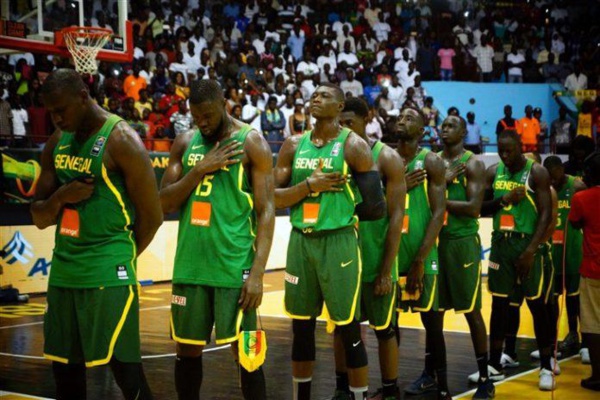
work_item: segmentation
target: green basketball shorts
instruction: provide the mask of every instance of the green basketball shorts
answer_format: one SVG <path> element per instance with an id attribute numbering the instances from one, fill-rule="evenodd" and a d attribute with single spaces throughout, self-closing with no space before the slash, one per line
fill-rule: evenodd
<path id="1" fill-rule="evenodd" d="M 171 306 L 171 338 L 179 343 L 202 346 L 208 344 L 214 327 L 216 344 L 224 344 L 233 342 L 237 340 L 242 329 L 247 330 L 256 330 L 256 310 L 252 309 L 245 312 L 240 308 L 238 303 L 241 293 L 241 288 L 225 288 L 191 284 L 173 284 Z"/>
<path id="2" fill-rule="evenodd" d="M 440 238 L 438 249 L 440 263 L 439 280 L 439 305 L 440 311 L 454 309 L 456 313 L 468 313 L 472 311 L 481 309 L 481 246 L 479 236 L 475 235 L 456 239 Z"/>
<path id="3" fill-rule="evenodd" d="M 390 325 L 395 327 L 397 323 L 396 311 L 397 303 L 397 284 L 393 281 L 393 287 L 391 292 L 382 296 L 374 295 L 374 283 L 370 282 L 362 282 L 361 306 L 362 314 L 361 320 L 368 320 L 371 328 L 375 330 L 382 330 L 387 329 Z"/>
<path id="4" fill-rule="evenodd" d="M 332 231 L 323 231 L 308 233 L 295 229 L 291 232 L 287 255 L 287 262 L 285 276 L 285 294 L 284 299 L 285 311 L 293 319 L 310 319 L 315 318 L 321 314 L 323 301 L 327 307 L 331 322 L 337 325 L 347 325 L 360 316 L 360 295 L 362 263 L 357 234 L 355 227 L 350 227 Z"/>
<path id="5" fill-rule="evenodd" d="M 141 362 L 139 329 L 139 305 L 137 287 L 131 286 L 122 286 L 84 289 L 49 286 L 47 294 L 47 307 L 44 320 L 44 355 L 47 359 L 63 363 L 84 363 L 88 368 L 109 363 L 113 356 L 121 362 L 137 363 Z"/>
<path id="6" fill-rule="evenodd" d="M 492 243 L 489 261 L 488 278 L 488 288 L 493 296 L 508 297 L 515 290 L 522 290 L 524 297 L 530 300 L 534 300 L 543 296 L 545 298 L 549 293 L 550 286 L 553 279 L 553 268 L 547 263 L 550 256 L 546 246 L 541 246 L 535 254 L 533 265 L 527 278 L 522 282 L 518 279 L 515 263 L 531 241 L 531 236 L 526 234 L 511 232 L 501 232 L 495 231 L 492 235 Z M 521 289 L 516 288 L 521 285 Z"/>

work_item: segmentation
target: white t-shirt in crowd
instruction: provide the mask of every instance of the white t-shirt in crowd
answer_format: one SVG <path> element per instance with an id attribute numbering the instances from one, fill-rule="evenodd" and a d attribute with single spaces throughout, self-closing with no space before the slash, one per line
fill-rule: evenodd
<path id="1" fill-rule="evenodd" d="M 516 64 L 524 62 L 525 60 L 524 56 L 522 54 L 518 53 L 516 55 L 510 52 L 507 56 L 507 61 L 511 62 Z M 522 76 L 522 68 L 520 67 L 512 67 L 514 68 L 509 68 L 508 73 L 510 75 L 518 76 Z"/>
<path id="2" fill-rule="evenodd" d="M 29 123 L 27 111 L 24 109 L 11 109 L 12 114 L 13 132 L 14 136 L 25 136 L 26 134 L 25 123 Z"/>

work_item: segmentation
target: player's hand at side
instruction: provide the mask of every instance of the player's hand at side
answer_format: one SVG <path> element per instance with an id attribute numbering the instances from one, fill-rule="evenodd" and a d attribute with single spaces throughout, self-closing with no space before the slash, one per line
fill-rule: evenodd
<path id="1" fill-rule="evenodd" d="M 406 174 L 405 175 L 405 180 L 407 188 L 407 191 L 409 191 L 422 183 L 423 183 L 426 178 L 427 172 L 426 174 L 426 170 L 422 169 L 418 169 Z"/>
<path id="2" fill-rule="evenodd" d="M 391 278 L 390 273 L 379 273 L 374 282 L 374 294 L 377 296 L 383 296 L 388 294 L 392 292 L 393 283 Z"/>
<path id="3" fill-rule="evenodd" d="M 261 305 L 262 301 L 263 293 L 263 288 L 262 277 L 256 276 L 251 273 L 246 280 L 243 285 L 239 301 L 240 306 L 244 311 L 248 309 L 253 309 L 257 308 Z"/>
<path id="4" fill-rule="evenodd" d="M 417 292 L 422 293 L 423 289 L 424 265 L 424 262 L 420 260 L 414 260 L 411 264 L 411 266 L 407 274 L 406 290 L 409 294 L 413 295 L 417 293 Z"/>
<path id="5" fill-rule="evenodd" d="M 528 277 L 531 270 L 533 266 L 535 257 L 535 253 L 528 250 L 525 250 L 519 257 L 515 262 L 515 266 L 517 274 L 521 282 L 524 282 Z"/>
<path id="6" fill-rule="evenodd" d="M 456 178 L 460 175 L 465 172 L 466 168 L 466 164 L 464 163 L 459 163 L 459 164 L 452 167 L 446 169 L 446 176 L 445 174 L 446 182 L 449 184 L 453 182 L 455 178 Z"/>
<path id="7" fill-rule="evenodd" d="M 224 167 L 234 164 L 239 163 L 240 159 L 235 157 L 243 153 L 243 149 L 240 149 L 241 143 L 237 141 L 233 141 L 223 147 L 218 141 L 215 145 L 205 156 L 201 161 L 196 164 L 196 168 L 202 171 L 203 174 L 207 174 L 215 172 Z"/>
<path id="8" fill-rule="evenodd" d="M 93 178 L 86 178 L 82 180 L 74 180 L 69 183 L 62 186 L 58 194 L 60 201 L 65 204 L 75 204 L 87 199 L 93 194 L 94 189 Z"/>
<path id="9" fill-rule="evenodd" d="M 504 200 L 509 203 L 512 204 L 516 204 L 520 202 L 526 195 L 526 191 L 525 187 L 521 186 L 516 188 L 512 190 L 507 194 L 504 195 Z"/>
<path id="10" fill-rule="evenodd" d="M 341 191 L 343 190 L 342 186 L 346 183 L 346 178 L 341 174 L 337 172 L 326 173 L 322 171 L 324 161 L 320 158 L 318 167 L 313 172 L 308 179 L 309 185 L 313 192 L 318 192 Z"/>

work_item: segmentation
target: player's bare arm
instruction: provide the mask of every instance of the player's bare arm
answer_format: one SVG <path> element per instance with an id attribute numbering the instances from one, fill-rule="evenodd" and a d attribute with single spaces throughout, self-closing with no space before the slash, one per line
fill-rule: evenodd
<path id="1" fill-rule="evenodd" d="M 467 197 L 467 201 L 454 201 L 448 200 L 446 206 L 447 211 L 454 215 L 474 218 L 478 218 L 480 214 L 485 192 L 486 184 L 486 180 L 485 167 L 483 162 L 475 157 L 471 157 L 466 164 L 462 164 L 467 180 L 466 193 Z"/>
<path id="2" fill-rule="evenodd" d="M 550 179 L 549 174 L 545 168 L 538 164 L 534 164 L 531 170 L 531 174 L 529 178 L 531 187 L 534 191 L 534 199 L 538 214 L 537 226 L 530 243 L 516 262 L 516 268 L 519 275 L 522 279 L 526 278 L 533 265 L 535 252 L 543 241 L 548 226 L 552 221 L 552 202 L 550 190 Z"/>
<path id="3" fill-rule="evenodd" d="M 169 213 L 177 211 L 189 197 L 204 176 L 221 168 L 239 162 L 238 155 L 243 153 L 243 149 L 240 149 L 241 143 L 234 141 L 226 145 L 217 144 L 206 155 L 202 160 L 197 162 L 192 170 L 184 176 L 182 176 L 183 166 L 187 161 L 183 159 L 184 154 L 187 149 L 193 135 L 192 131 L 177 136 L 170 151 L 169 162 L 164 174 L 161 182 L 160 197 L 161 206 L 164 213 Z"/>
<path id="4" fill-rule="evenodd" d="M 255 131 L 250 131 L 244 144 L 244 165 L 249 165 L 246 169 L 250 172 L 254 199 L 254 207 L 257 217 L 257 230 L 255 242 L 255 258 L 249 276 L 242 288 L 240 299 L 240 305 L 242 309 L 255 308 L 259 307 L 262 301 L 263 289 L 263 278 L 265 269 L 272 243 L 275 221 L 274 186 L 272 153 L 268 144 L 262 135 Z"/>
<path id="5" fill-rule="evenodd" d="M 63 207 L 67 204 L 75 204 L 88 198 L 93 194 L 94 187 L 91 179 L 84 181 L 75 180 L 66 184 L 60 186 L 57 177 L 54 165 L 53 154 L 55 148 L 61 136 L 61 133 L 58 129 L 49 139 L 42 153 L 41 160 L 41 166 L 42 168 L 36 189 L 33 202 L 30 209 L 34 224 L 40 229 L 44 229 L 57 223 L 58 217 Z"/>
<path id="6" fill-rule="evenodd" d="M 163 214 L 161 209 L 156 180 L 149 155 L 138 134 L 125 123 L 120 123 L 112 131 L 106 146 L 103 162 L 108 170 L 118 171 L 123 176 L 126 190 L 135 210 L 135 220 L 133 228 L 135 235 L 137 254 L 141 254 L 150 243 L 163 221 Z"/>
<path id="7" fill-rule="evenodd" d="M 405 208 L 406 188 L 404 173 L 405 168 L 402 160 L 398 153 L 389 147 L 384 147 L 378 161 L 378 167 L 383 178 L 386 182 L 386 197 L 387 211 L 389 218 L 389 223 L 385 241 L 385 247 L 380 271 L 374 282 L 374 291 L 375 295 L 386 295 L 392 291 L 392 284 L 390 276 L 393 265 L 397 256 L 401 238 L 401 234 Z"/>
<path id="8" fill-rule="evenodd" d="M 428 181 L 427 192 L 432 215 L 427 227 L 425 236 L 408 272 L 406 290 L 410 293 L 415 293 L 417 290 L 422 291 L 423 287 L 424 265 L 424 261 L 431 250 L 437 239 L 440 231 L 443 225 L 444 215 L 446 208 L 446 193 L 445 166 L 443 160 L 436 154 L 430 151 L 425 158 L 425 168 L 427 172 Z"/>
<path id="9" fill-rule="evenodd" d="M 291 181 L 294 156 L 302 136 L 291 136 L 285 140 L 279 153 L 276 166 L 274 170 L 275 196 L 275 205 L 277 209 L 281 209 L 291 207 L 300 202 L 312 193 L 317 193 L 329 191 L 341 191 L 346 179 L 339 172 L 323 173 L 321 164 L 308 179 L 293 186 L 289 186 Z"/>
<path id="10" fill-rule="evenodd" d="M 363 200 L 356 208 L 357 214 L 361 220 L 375 220 L 385 217 L 386 209 L 385 201 L 381 187 L 380 177 L 377 169 L 377 165 L 373 162 L 372 152 L 367 142 L 355 133 L 353 131 L 348 137 L 345 144 L 345 160 L 352 172 Z"/>

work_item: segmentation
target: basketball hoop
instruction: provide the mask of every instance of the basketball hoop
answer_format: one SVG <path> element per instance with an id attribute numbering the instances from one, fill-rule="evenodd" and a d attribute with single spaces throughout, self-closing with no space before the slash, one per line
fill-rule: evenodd
<path id="1" fill-rule="evenodd" d="M 110 39 L 113 32 L 111 30 L 97 27 L 68 27 L 61 30 L 64 42 L 74 61 L 76 70 L 80 73 L 94 74 L 97 70 L 96 57 L 98 53 L 106 44 Z"/>

